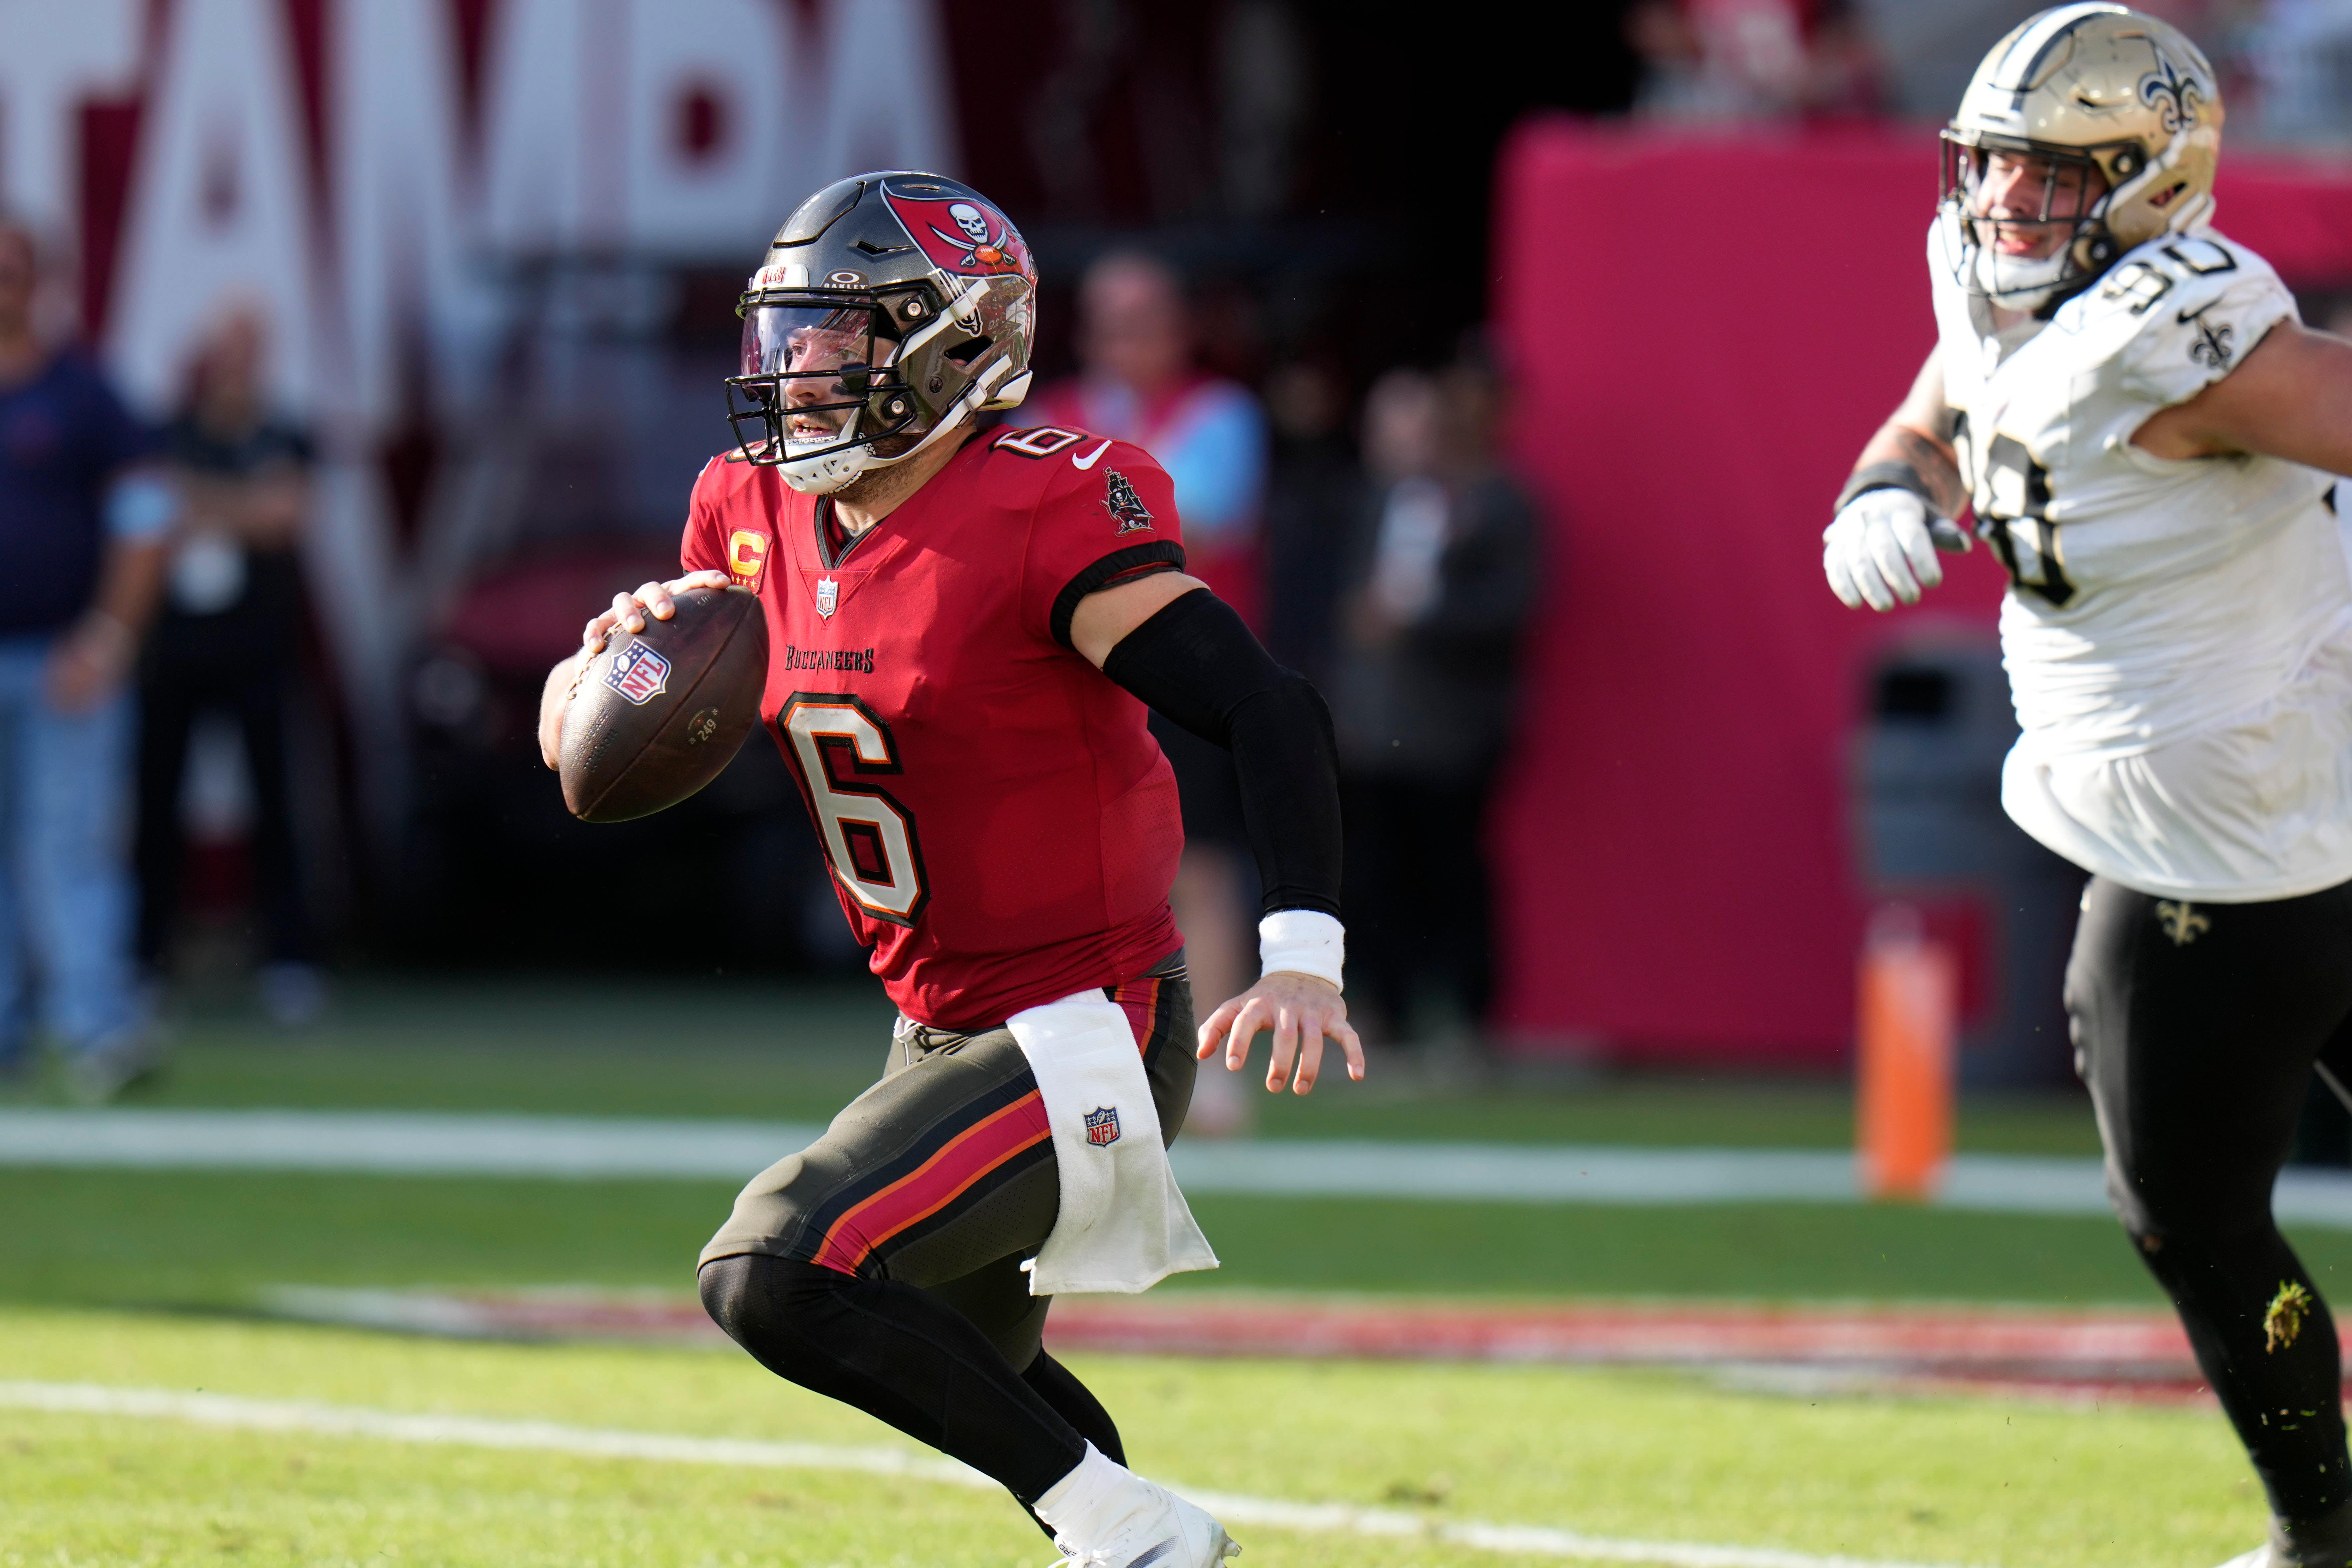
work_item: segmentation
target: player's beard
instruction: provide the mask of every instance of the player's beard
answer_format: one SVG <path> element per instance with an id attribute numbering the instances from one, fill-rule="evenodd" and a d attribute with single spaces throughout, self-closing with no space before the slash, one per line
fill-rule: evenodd
<path id="1" fill-rule="evenodd" d="M 856 509 L 890 500 L 908 479 L 904 471 L 894 462 L 887 466 L 866 469 L 837 489 L 828 492 L 836 505 L 845 504 Z M 870 444 L 875 456 L 887 460 L 901 458 L 912 452 L 923 437 L 909 434 L 879 437 Z M 950 441 L 958 439 L 952 432 L 940 438 Z"/>

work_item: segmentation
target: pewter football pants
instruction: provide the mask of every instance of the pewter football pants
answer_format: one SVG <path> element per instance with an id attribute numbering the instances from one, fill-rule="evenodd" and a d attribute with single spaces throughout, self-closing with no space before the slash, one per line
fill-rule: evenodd
<path id="1" fill-rule="evenodd" d="M 1007 1028 L 961 1035 L 901 1024 L 884 1079 L 839 1113 L 823 1138 L 751 1180 L 703 1255 L 699 1289 L 710 1315 L 754 1357 L 784 1379 L 852 1405 L 997 1479 L 1026 1505 L 1077 1465 L 1088 1441 L 1116 1460 L 1122 1453 L 1115 1424 L 1092 1394 L 1041 1348 L 1050 1298 L 1031 1297 L 1021 1264 L 1040 1247 L 1058 1215 L 1058 1181 L 1042 1101 L 1025 1058 Z M 1179 952 L 1137 979 L 1106 990 L 1134 1021 L 1164 1136 L 1173 1140 L 1188 1106 L 1194 1068 L 1191 994 Z"/>

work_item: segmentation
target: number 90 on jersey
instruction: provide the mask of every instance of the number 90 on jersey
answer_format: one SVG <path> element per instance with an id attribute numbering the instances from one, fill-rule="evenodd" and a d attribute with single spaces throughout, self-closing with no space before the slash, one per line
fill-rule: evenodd
<path id="1" fill-rule="evenodd" d="M 912 816 L 881 786 L 854 781 L 902 773 L 895 742 L 887 727 L 860 700 L 847 693 L 793 693 L 776 719 L 837 883 L 862 911 L 872 919 L 911 927 L 929 896 Z"/>
<path id="2" fill-rule="evenodd" d="M 2063 607 L 2076 592 L 2065 571 L 2059 526 L 2049 518 L 2051 493 L 2049 472 L 2020 440 L 1996 430 L 1988 443 L 1973 503 L 1984 534 L 2002 563 L 2014 589 L 2037 595 L 2053 605 Z M 1964 423 L 1955 436 L 1963 474 L 1974 467 L 1969 435 Z"/>

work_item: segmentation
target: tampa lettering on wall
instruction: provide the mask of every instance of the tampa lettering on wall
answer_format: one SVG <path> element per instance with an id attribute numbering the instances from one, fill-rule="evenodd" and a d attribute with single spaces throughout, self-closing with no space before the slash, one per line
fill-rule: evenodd
<path id="1" fill-rule="evenodd" d="M 793 202 L 825 181 L 871 166 L 955 169 L 953 103 L 934 0 L 73 0 L 0 1 L 0 200 L 78 248 L 86 323 L 127 395 L 161 413 L 180 391 L 194 346 L 227 309 L 257 310 L 270 327 L 269 384 L 280 404 L 316 426 L 323 452 L 309 564 L 359 745 L 383 763 L 361 776 L 399 777 L 398 675 L 414 642 L 500 524 L 468 491 L 496 488 L 499 424 L 481 415 L 513 397 L 517 342 L 540 350 L 526 374 L 549 385 L 561 379 L 567 342 L 624 331 L 681 268 L 747 268 Z M 380 452 L 390 433 L 424 417 L 444 434 L 438 505 L 407 539 L 393 522 Z"/>

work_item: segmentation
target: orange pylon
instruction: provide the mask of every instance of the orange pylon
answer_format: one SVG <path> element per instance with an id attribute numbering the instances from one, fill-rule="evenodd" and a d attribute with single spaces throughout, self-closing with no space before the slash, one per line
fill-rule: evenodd
<path id="1" fill-rule="evenodd" d="M 1893 905 L 1874 917 L 1860 961 L 1858 975 L 1857 1135 L 1859 1172 L 1864 1194 L 1873 1199 L 1925 1200 L 1936 1194 L 1953 1143 L 1953 1087 L 1958 988 L 1957 961 L 1948 947 L 1924 939 L 1916 912 Z"/>

